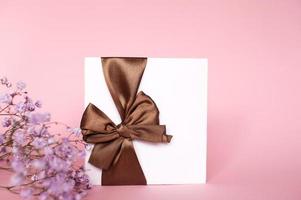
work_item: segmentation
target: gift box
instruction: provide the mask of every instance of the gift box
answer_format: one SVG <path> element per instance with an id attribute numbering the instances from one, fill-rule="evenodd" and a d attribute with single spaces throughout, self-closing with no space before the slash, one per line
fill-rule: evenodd
<path id="1" fill-rule="evenodd" d="M 160 111 L 159 119 L 161 124 L 166 125 L 166 134 L 173 136 L 169 143 L 156 143 L 138 140 L 133 139 L 133 145 L 140 164 L 148 184 L 198 184 L 206 182 L 206 159 L 207 125 L 207 59 L 197 58 L 146 58 L 146 65 L 141 80 L 138 91 L 142 91 L 151 97 Z M 92 103 L 104 113 L 116 124 L 121 123 L 121 118 L 115 105 L 107 85 L 102 67 L 103 63 L 100 57 L 86 57 L 84 69 L 85 97 L 85 107 Z M 93 185 L 101 185 L 102 170 L 88 162 L 93 148 L 93 143 L 87 150 L 85 168 Z"/>

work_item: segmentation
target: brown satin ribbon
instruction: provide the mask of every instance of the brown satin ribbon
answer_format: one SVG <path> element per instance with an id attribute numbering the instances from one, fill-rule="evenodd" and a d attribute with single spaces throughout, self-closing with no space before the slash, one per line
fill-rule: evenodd
<path id="1" fill-rule="evenodd" d="M 137 91 L 146 65 L 147 58 L 101 58 L 102 62 L 104 76 L 111 95 L 121 117 L 121 124 L 117 125 L 108 118 L 104 113 L 91 103 L 88 105 L 82 117 L 81 126 L 83 138 L 86 142 L 95 144 L 88 162 L 102 170 L 102 185 L 146 185 L 146 179 L 135 152 L 132 140 L 137 139 L 152 142 L 161 142 L 166 143 L 170 142 L 172 136 L 166 134 L 165 125 L 159 125 L 159 111 L 156 105 L 152 99 L 141 91 L 137 95 Z"/>

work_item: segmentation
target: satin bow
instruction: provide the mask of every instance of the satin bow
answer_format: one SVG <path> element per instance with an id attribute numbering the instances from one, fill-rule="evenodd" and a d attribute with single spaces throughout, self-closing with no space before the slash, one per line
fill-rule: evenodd
<path id="1" fill-rule="evenodd" d="M 102 58 L 102 63 L 105 80 L 111 95 L 121 117 L 121 123 L 117 125 L 104 113 L 94 105 L 90 103 L 84 112 L 81 122 L 81 126 L 83 138 L 86 142 L 95 144 L 88 162 L 102 170 L 102 185 L 146 185 L 146 179 L 135 152 L 132 140 L 142 140 L 152 142 L 161 142 L 166 143 L 170 142 L 172 136 L 166 134 L 166 130 L 165 125 L 159 125 L 159 111 L 156 105 L 152 99 L 141 91 L 137 95 L 137 91 L 146 65 L 146 58 Z"/>

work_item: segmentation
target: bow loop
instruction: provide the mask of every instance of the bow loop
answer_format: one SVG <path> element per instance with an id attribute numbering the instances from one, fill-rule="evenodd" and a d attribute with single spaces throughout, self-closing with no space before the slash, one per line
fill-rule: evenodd
<path id="1" fill-rule="evenodd" d="M 142 91 L 140 91 L 137 95 L 134 102 L 133 103 L 126 114 L 124 121 L 125 124 L 130 125 L 144 124 L 145 125 L 158 125 L 159 123 L 159 111 L 154 101 L 147 95 Z"/>
<path id="2" fill-rule="evenodd" d="M 116 126 L 106 114 L 104 113 L 94 105 L 91 103 L 89 103 L 84 112 L 82 118 L 80 127 L 84 130 L 89 130 L 95 132 L 101 132 L 104 134 L 108 134 L 112 132 Z"/>

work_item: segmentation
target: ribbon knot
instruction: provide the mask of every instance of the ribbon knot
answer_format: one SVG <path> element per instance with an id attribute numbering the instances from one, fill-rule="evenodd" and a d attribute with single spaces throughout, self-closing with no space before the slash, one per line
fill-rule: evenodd
<path id="1" fill-rule="evenodd" d="M 117 128 L 116 130 L 120 137 L 127 138 L 131 138 L 131 136 L 128 129 L 125 125 L 121 124 L 119 124 L 118 126 L 117 124 Z"/>
<path id="2" fill-rule="evenodd" d="M 94 105 L 90 103 L 85 110 L 81 122 L 81 127 L 84 140 L 89 143 L 95 144 L 90 156 L 89 162 L 96 167 L 102 169 L 102 185 L 146 185 L 146 180 L 133 146 L 132 140 L 142 140 L 152 142 L 161 142 L 166 143 L 170 142 L 172 136 L 166 134 L 166 130 L 165 125 L 159 125 L 159 111 L 153 100 L 143 92 L 137 92 L 146 64 L 146 58 L 102 58 L 103 73 L 109 90 L 115 104 L 120 115 L 122 122 L 116 126 L 114 122 L 104 113 Z"/>

